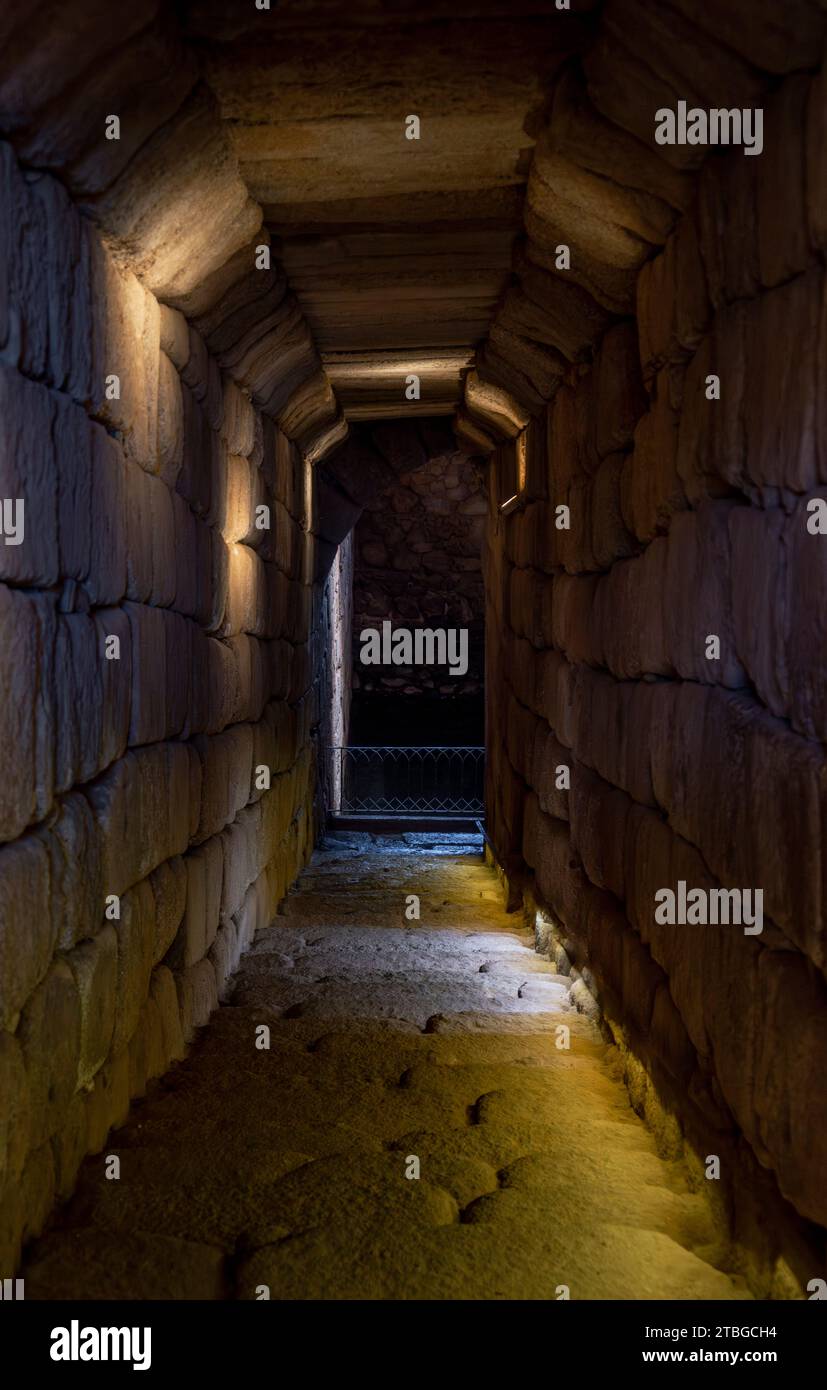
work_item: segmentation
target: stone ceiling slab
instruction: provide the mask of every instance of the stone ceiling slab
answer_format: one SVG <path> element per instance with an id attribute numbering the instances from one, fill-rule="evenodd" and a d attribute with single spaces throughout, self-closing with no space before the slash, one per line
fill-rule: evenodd
<path id="1" fill-rule="evenodd" d="M 460 397 L 460 380 L 510 281 L 512 246 L 521 226 L 524 195 L 535 135 L 543 126 L 559 70 L 590 39 L 589 2 L 560 13 L 554 4 L 401 6 L 384 4 L 302 3 L 298 0 L 269 12 L 229 17 L 212 3 L 190 5 L 186 23 L 201 52 L 204 75 L 215 94 L 245 182 L 262 211 L 279 257 L 342 402 L 347 419 L 449 412 Z M 425 371 L 420 402 L 390 399 L 387 370 L 389 356 L 400 364 L 407 357 L 437 364 Z M 406 139 L 406 117 L 419 117 L 419 139 Z"/>

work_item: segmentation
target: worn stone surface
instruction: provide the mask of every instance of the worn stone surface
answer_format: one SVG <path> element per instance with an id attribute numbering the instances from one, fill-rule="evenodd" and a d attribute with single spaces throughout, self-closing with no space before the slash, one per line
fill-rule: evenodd
<path id="1" fill-rule="evenodd" d="M 608 1048 L 572 1002 L 568 980 L 533 950 L 533 938 L 499 908 L 496 879 L 473 852 L 397 840 L 390 854 L 360 835 L 327 842 L 272 925 L 258 932 L 230 998 L 188 1060 L 155 1089 L 109 1145 L 121 1157 L 121 1181 L 106 1183 L 99 1158 L 83 1165 L 76 1198 L 52 1231 L 30 1248 L 24 1267 L 28 1297 L 90 1297 L 100 1290 L 107 1252 L 118 1247 L 115 1274 L 117 1296 L 252 1299 L 263 1282 L 273 1298 L 548 1298 L 564 1282 L 575 1297 L 743 1299 L 745 1289 L 717 1267 L 727 1257 L 712 1210 L 680 1164 L 658 1158 L 652 1136 L 629 1108 Z M 405 922 L 405 893 L 420 893 L 421 919 Z M 405 1180 L 409 1154 L 420 1160 L 419 1180 Z M 570 1050 L 554 1046 L 559 1026 L 570 1028 Z M 269 1028 L 269 1049 L 255 1046 L 262 1026 Z"/>

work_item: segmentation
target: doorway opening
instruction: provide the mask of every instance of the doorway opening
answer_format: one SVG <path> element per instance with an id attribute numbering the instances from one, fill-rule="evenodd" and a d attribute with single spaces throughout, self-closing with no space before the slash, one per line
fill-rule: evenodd
<path id="1" fill-rule="evenodd" d="M 432 825 L 464 821 L 475 825 L 484 815 L 484 596 L 481 553 L 487 503 L 483 471 L 478 461 L 457 450 L 405 471 L 368 501 L 334 567 L 334 667 L 340 684 L 332 695 L 339 708 L 331 721 L 331 803 L 334 820 L 383 820 Z"/>

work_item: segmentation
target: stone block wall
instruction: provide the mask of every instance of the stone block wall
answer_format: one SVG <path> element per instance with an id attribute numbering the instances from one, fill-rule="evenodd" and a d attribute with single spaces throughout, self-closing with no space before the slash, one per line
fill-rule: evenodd
<path id="1" fill-rule="evenodd" d="M 163 304 L 122 264 L 52 176 L 22 173 L 9 146 L 0 144 L 0 411 L 3 419 L 0 494 L 25 519 L 20 544 L 8 525 L 0 539 L 0 1141 L 0 1270 L 12 1272 L 22 1243 L 40 1230 L 52 1206 L 70 1192 L 83 1155 L 101 1150 L 111 1127 L 124 1121 L 130 1102 L 177 1059 L 216 1005 L 255 928 L 268 922 L 313 845 L 318 678 L 326 660 L 325 597 L 315 575 L 312 479 L 300 450 L 220 365 L 182 313 Z"/>
<path id="2" fill-rule="evenodd" d="M 823 74 L 789 76 L 766 100 L 764 157 L 718 152 L 699 172 L 692 201 L 636 275 L 636 316 L 612 317 L 589 349 L 560 359 L 560 384 L 541 409 L 515 390 L 531 417 L 520 440 L 501 443 L 493 455 L 485 562 L 487 600 L 488 824 L 497 859 L 542 904 L 561 958 L 598 997 L 617 1039 L 647 1070 L 634 1072 L 636 1104 L 655 1093 L 704 1153 L 722 1154 L 724 1180 L 760 1292 L 777 1290 L 779 1248 L 771 1214 L 781 1212 L 795 1232 L 785 1253 L 799 1282 L 824 1273 L 827 1151 L 827 919 L 825 915 L 827 534 L 814 533 L 818 499 L 827 499 L 827 411 L 823 382 L 827 335 L 825 175 L 827 87 Z M 764 890 L 764 930 L 753 936 L 734 926 L 657 925 L 654 893 L 681 880 L 690 887 Z M 519 446 L 527 451 L 527 483 L 517 510 L 503 514 Z M 766 1206 L 762 1217 L 739 1210 L 739 1176 L 747 1167 Z M 533 303 L 549 342 L 561 343 L 559 327 Z"/>

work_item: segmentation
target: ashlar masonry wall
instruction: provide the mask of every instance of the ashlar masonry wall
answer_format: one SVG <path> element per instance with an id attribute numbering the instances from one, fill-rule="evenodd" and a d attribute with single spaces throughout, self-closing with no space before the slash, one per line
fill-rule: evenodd
<path id="1" fill-rule="evenodd" d="M 587 360 L 571 363 L 550 402 L 525 431 L 527 480 L 520 507 L 508 516 L 498 509 L 515 474 L 515 443 L 502 444 L 493 457 L 486 556 L 489 828 L 500 864 L 540 900 L 542 942 L 581 977 L 584 1007 L 595 993 L 624 1049 L 635 1102 L 645 1109 L 656 1095 L 705 1154 L 717 1154 L 758 1292 L 778 1294 L 824 1274 L 827 1147 L 827 922 L 825 918 L 827 543 L 827 417 L 824 386 L 827 338 L 824 256 L 827 245 L 827 87 L 823 73 L 789 77 L 765 102 L 766 150 L 759 160 L 734 150 L 706 162 L 691 206 L 637 278 L 637 317 L 612 322 Z M 763 890 L 764 930 L 751 936 L 738 927 L 658 924 L 655 894 L 684 880 L 689 887 Z M 772 1217 L 775 1186 L 803 1221 L 781 1259 Z M 740 1209 L 743 1164 L 749 1169 L 762 1215 Z"/>
<path id="2" fill-rule="evenodd" d="M 326 645 L 324 592 L 314 580 L 313 481 L 300 451 L 222 370 L 182 314 L 161 304 L 114 257 L 52 176 L 22 174 L 8 145 L 0 144 L 0 492 L 9 519 L 24 517 L 22 534 L 5 526 L 0 542 L 0 1206 L 0 1268 L 13 1270 L 23 1241 L 39 1232 L 53 1204 L 70 1193 L 82 1156 L 100 1151 L 134 1098 L 183 1054 L 196 1028 L 206 1021 L 255 928 L 267 922 L 311 849 L 314 833 L 316 687 Z"/>

